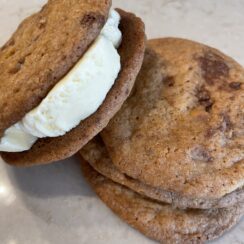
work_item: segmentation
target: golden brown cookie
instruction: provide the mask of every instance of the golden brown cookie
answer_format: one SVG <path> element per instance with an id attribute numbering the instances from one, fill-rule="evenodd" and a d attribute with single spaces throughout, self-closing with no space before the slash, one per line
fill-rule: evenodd
<path id="1" fill-rule="evenodd" d="M 8 163 L 17 166 L 28 166 L 40 164 L 44 164 L 63 159 L 73 155 L 106 126 L 109 121 L 120 108 L 130 93 L 137 75 L 141 67 L 143 59 L 145 47 L 145 35 L 143 22 L 133 14 L 118 10 L 121 16 L 120 30 L 122 31 L 123 39 L 122 43 L 118 50 L 121 57 L 121 65 L 122 67 L 119 76 L 114 85 L 108 94 L 104 102 L 97 111 L 97 112 L 83 121 L 75 128 L 62 137 L 39 139 L 29 151 L 18 153 L 1 153 L 4 160 Z"/>
<path id="2" fill-rule="evenodd" d="M 243 214 L 243 205 L 237 205 L 229 208 L 202 210 L 182 210 L 174 208 L 171 205 L 159 203 L 143 197 L 123 186 L 113 182 L 101 175 L 91 168 L 88 163 L 83 162 L 82 167 L 83 173 L 87 180 L 104 203 L 116 213 L 121 218 L 133 227 L 148 237 L 163 243 L 176 244 L 186 243 L 197 244 L 214 239 L 220 236 L 237 222 Z"/>
<path id="3" fill-rule="evenodd" d="M 83 159 L 87 162 L 98 172 L 107 178 L 113 181 L 129 188 L 138 193 L 142 195 L 161 202 L 171 204 L 174 206 L 182 209 L 189 208 L 207 209 L 214 208 L 224 208 L 233 206 L 239 203 L 244 203 L 244 189 L 242 188 L 226 195 L 219 199 L 204 199 L 198 198 L 198 199 L 183 197 L 181 195 L 174 192 L 166 191 L 159 188 L 152 187 L 130 177 L 124 173 L 120 172 L 113 163 L 109 156 L 105 146 L 101 138 L 97 136 L 86 145 L 80 152 Z"/>
<path id="4" fill-rule="evenodd" d="M 132 94 L 117 114 L 101 134 L 113 162 L 119 171 L 145 184 L 168 191 L 177 193 L 185 197 L 196 199 L 218 199 L 244 186 L 244 83 L 244 70 L 240 65 L 217 50 L 198 43 L 181 39 L 167 38 L 149 41 L 142 69 L 138 77 Z"/>

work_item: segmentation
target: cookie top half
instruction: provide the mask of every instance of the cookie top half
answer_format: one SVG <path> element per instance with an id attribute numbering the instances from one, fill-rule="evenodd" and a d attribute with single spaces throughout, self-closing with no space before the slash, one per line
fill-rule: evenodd
<path id="1" fill-rule="evenodd" d="M 120 111 L 113 119 L 108 126 L 102 133 L 102 137 L 105 143 L 112 161 L 121 172 L 148 185 L 170 191 L 176 192 L 184 196 L 194 198 L 217 199 L 243 186 L 244 166 L 244 69 L 232 59 L 214 49 L 198 43 L 181 39 L 167 38 L 149 41 L 142 69 L 137 79 L 133 92 Z"/>
<path id="2" fill-rule="evenodd" d="M 23 117 L 28 112 L 38 105 L 52 88 L 74 65 L 81 57 L 90 45 L 99 34 L 107 19 L 111 4 L 111 0 L 49 0 L 39 13 L 33 15 L 23 21 L 9 41 L 0 49 L 0 70 L 1 74 L 0 81 L 0 137 L 5 130 Z"/>

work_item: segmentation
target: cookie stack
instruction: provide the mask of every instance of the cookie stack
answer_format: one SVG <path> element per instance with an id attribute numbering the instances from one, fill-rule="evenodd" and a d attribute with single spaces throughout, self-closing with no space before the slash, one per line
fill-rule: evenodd
<path id="1" fill-rule="evenodd" d="M 215 49 L 187 40 L 172 38 L 149 40 L 143 65 L 131 94 L 120 110 L 101 134 L 86 145 L 80 152 L 83 159 L 82 168 L 85 176 L 100 198 L 121 218 L 147 236 L 155 240 L 165 243 L 201 243 L 218 237 L 233 226 L 244 213 L 244 190 L 243 186 L 244 172 L 244 103 L 243 90 L 244 72 L 242 67 L 230 58 Z"/>

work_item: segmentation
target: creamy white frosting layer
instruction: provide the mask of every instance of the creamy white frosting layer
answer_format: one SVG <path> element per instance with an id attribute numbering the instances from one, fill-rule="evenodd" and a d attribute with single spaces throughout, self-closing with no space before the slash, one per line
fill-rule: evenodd
<path id="1" fill-rule="evenodd" d="M 53 137 L 61 136 L 77 126 L 80 122 L 96 112 L 99 107 L 103 102 L 107 94 L 113 85 L 118 75 L 121 68 L 120 59 L 117 49 L 120 44 L 122 39 L 122 35 L 119 29 L 120 16 L 115 10 L 111 10 L 107 21 L 100 34 L 88 50 L 72 69 L 49 93 L 36 108 L 26 114 L 24 118 L 20 121 L 6 130 L 0 141 L 0 151 L 13 152 L 19 152 L 29 150 L 38 138 Z"/>

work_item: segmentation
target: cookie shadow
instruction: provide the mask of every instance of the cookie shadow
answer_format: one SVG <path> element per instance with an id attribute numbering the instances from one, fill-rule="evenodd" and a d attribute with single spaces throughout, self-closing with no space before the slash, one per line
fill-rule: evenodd
<path id="1" fill-rule="evenodd" d="M 69 159 L 48 165 L 38 166 L 27 168 L 19 168 L 8 166 L 6 168 L 9 178 L 12 183 L 19 191 L 36 198 L 53 198 L 61 196 L 68 196 L 72 195 L 85 196 L 93 196 L 95 195 L 85 181 L 81 171 L 79 158 L 75 156 Z"/>

